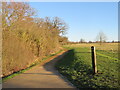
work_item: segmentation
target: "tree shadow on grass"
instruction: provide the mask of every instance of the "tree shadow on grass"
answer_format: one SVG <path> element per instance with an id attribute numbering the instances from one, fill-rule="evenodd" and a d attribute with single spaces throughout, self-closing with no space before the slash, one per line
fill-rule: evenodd
<path id="1" fill-rule="evenodd" d="M 76 52 L 75 50 L 75 53 L 92 53 L 90 52 Z"/>
<path id="2" fill-rule="evenodd" d="M 82 52 L 75 52 L 74 49 L 72 49 L 68 51 L 66 55 L 64 55 L 64 57 L 59 56 L 51 61 L 45 64 L 44 67 L 47 71 L 52 71 L 50 72 L 56 73 L 56 69 L 71 82 L 78 88 L 80 89 L 83 88 L 106 88 L 104 89 L 110 88 L 106 85 L 102 86 L 101 84 L 101 86 L 95 83 L 97 82 L 95 82 L 97 79 L 97 75 L 93 75 L 92 68 L 89 66 L 85 64 L 81 61 L 77 62 L 77 56 L 76 58 L 75 53 L 84 53 Z M 51 65 L 57 67 L 55 68 L 53 67 L 52 69 Z M 86 53 L 90 53 L 88 52 L 83 52 Z"/>

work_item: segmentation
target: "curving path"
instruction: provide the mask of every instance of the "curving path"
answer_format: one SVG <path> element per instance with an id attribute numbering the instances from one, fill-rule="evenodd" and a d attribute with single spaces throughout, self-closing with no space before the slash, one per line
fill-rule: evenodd
<path id="1" fill-rule="evenodd" d="M 42 63 L 42 65 L 39 65 L 35 66 L 31 69 L 17 76 L 14 76 L 16 77 L 10 79 L 3 83 L 3 88 L 76 88 L 62 76 L 58 73 L 58 72 L 54 67 L 55 63 L 63 57 L 66 53 L 67 52 L 63 52 L 59 54 L 48 59 L 48 61 L 47 59 L 45 63 Z"/>

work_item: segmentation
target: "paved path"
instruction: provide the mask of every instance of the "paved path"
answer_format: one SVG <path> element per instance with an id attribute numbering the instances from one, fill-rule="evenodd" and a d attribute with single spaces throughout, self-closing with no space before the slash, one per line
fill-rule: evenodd
<path id="1" fill-rule="evenodd" d="M 46 63 L 42 65 L 38 65 L 27 71 L 17 76 L 14 76 L 16 77 L 10 79 L 3 83 L 3 88 L 76 88 L 73 86 L 71 86 L 73 85 L 64 78 L 64 80 L 62 76 L 61 78 L 61 75 L 57 72 L 59 71 L 55 70 L 54 66 L 56 62 L 57 61 L 65 55 L 65 53 L 61 55 L 60 55 L 61 53 L 56 56 L 58 57 L 52 57 L 51 59 L 47 60 L 49 62 L 46 62 Z"/>

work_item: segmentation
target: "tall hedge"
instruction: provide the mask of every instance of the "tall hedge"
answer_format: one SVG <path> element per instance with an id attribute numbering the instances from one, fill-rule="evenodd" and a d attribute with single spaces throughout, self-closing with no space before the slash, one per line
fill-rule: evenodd
<path id="1" fill-rule="evenodd" d="M 36 60 L 40 60 L 44 57 L 51 54 L 56 52 L 59 51 L 60 47 L 61 40 L 60 39 L 62 38 L 62 34 L 64 34 L 67 28 L 66 29 L 66 25 L 64 21 L 57 17 L 52 18 L 48 17 L 44 18 L 34 18 L 34 13 L 35 15 L 34 9 L 30 7 L 31 6 L 27 3 L 17 2 L 12 2 L 6 3 L 8 2 L 3 2 L 2 5 L 2 19 L 3 37 L 3 54 L 2 63 L 3 61 L 2 67 L 3 65 L 2 69 L 3 77 L 12 73 L 28 67 Z M 40 59 L 37 59 L 38 58 Z"/>

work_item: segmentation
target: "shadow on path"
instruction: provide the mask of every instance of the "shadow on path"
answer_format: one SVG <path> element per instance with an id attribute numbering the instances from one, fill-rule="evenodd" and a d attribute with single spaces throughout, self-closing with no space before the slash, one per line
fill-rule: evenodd
<path id="1" fill-rule="evenodd" d="M 74 86 L 66 79 L 64 78 L 66 77 L 64 77 L 56 70 L 55 65 L 57 62 L 63 58 L 64 58 L 64 57 L 69 51 L 69 50 L 65 52 L 61 55 L 59 55 L 53 59 L 49 62 L 48 62 L 42 66 L 46 69 L 44 70 L 46 70 L 53 73 L 54 74 L 59 76 L 59 78 L 64 79 L 65 83 L 66 81 L 70 86 Z"/>

